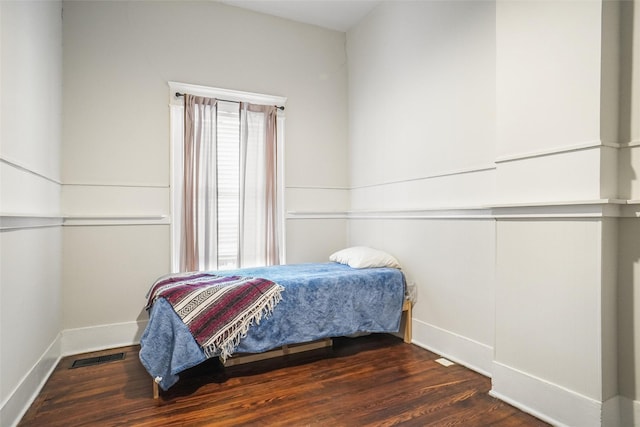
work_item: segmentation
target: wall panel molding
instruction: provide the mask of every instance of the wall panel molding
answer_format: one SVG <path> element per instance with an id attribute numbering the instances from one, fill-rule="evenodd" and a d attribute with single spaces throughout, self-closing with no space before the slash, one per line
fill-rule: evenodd
<path id="1" fill-rule="evenodd" d="M 44 215 L 40 216 L 32 215 L 21 215 L 17 214 L 9 215 L 5 214 L 0 216 L 0 231 L 27 229 L 53 227 L 58 227 L 63 225 L 63 216 L 48 216 Z"/>
<path id="2" fill-rule="evenodd" d="M 140 215 L 133 214 L 129 215 L 101 215 L 79 216 L 65 216 L 63 224 L 65 226 L 111 226 L 134 225 L 169 225 L 171 221 L 169 216 L 160 214 L 156 215 Z"/>
<path id="3" fill-rule="evenodd" d="M 170 224 L 170 216 L 161 214 L 153 215 L 139 215 L 135 214 L 125 215 L 103 215 L 81 216 L 43 216 L 12 214 L 0 214 L 0 231 L 5 231 L 29 229 L 69 226 L 111 226 L 134 225 L 166 225 Z"/>
<path id="4" fill-rule="evenodd" d="M 594 140 L 550 149 L 497 157 L 494 164 L 441 172 L 421 177 L 382 183 L 354 186 L 349 189 L 351 203 L 348 209 L 322 204 L 326 209 L 315 209 L 296 204 L 287 210 L 287 220 L 318 219 L 472 219 L 567 218 L 640 217 L 640 208 L 638 200 L 633 199 L 623 191 L 620 198 L 620 183 L 616 184 L 618 152 L 640 146 L 640 139 L 620 144 Z M 609 184 L 603 187 L 603 181 Z"/>
<path id="5" fill-rule="evenodd" d="M 55 184 L 62 185 L 62 182 L 58 179 L 50 177 L 42 173 L 38 172 L 25 164 L 11 159 L 9 159 L 5 156 L 0 156 L 0 162 L 9 166 L 21 172 L 27 173 L 34 176 L 48 181 Z"/>
<path id="6" fill-rule="evenodd" d="M 312 189 L 340 189 L 353 190 L 399 184 L 417 181 L 427 180 L 452 176 L 484 172 L 494 170 L 502 163 L 531 159 L 531 158 L 551 156 L 579 151 L 594 149 L 607 148 L 622 149 L 640 146 L 640 140 L 634 140 L 622 143 L 616 143 L 594 140 L 552 148 L 544 150 L 509 154 L 504 154 L 496 157 L 494 163 L 456 169 L 439 171 L 422 176 L 392 181 L 343 187 L 319 187 L 297 186 L 287 186 L 287 188 Z"/>
<path id="7" fill-rule="evenodd" d="M 640 140 L 631 140 L 631 141 L 624 143 L 620 144 L 620 148 L 629 148 L 636 147 L 640 146 Z"/>
<path id="8" fill-rule="evenodd" d="M 349 215 L 347 211 L 338 211 L 334 212 L 328 211 L 288 211 L 286 215 L 285 220 L 305 220 L 328 219 L 348 219 Z"/>
<path id="9" fill-rule="evenodd" d="M 472 167 L 461 168 L 459 169 L 445 170 L 422 176 L 386 182 L 362 185 L 358 185 L 350 187 L 351 190 L 355 190 L 376 187 L 420 181 L 468 174 L 491 171 L 496 169 L 496 165 L 492 163 L 493 164 L 480 165 Z"/>
<path id="10" fill-rule="evenodd" d="M 612 148 L 622 148 L 624 144 L 611 143 L 598 140 L 589 141 L 537 151 L 501 155 L 496 158 L 495 163 L 497 164 L 533 158 L 560 154 L 584 150 L 607 147 Z"/>
<path id="11" fill-rule="evenodd" d="M 414 219 L 418 220 L 437 219 L 475 219 L 564 218 L 640 217 L 640 200 L 608 199 L 520 203 L 503 203 L 490 205 L 458 207 L 435 207 L 426 209 L 372 210 L 318 211 L 288 211 L 286 220 L 327 219 L 369 219 L 402 220 Z"/>
<path id="12" fill-rule="evenodd" d="M 387 183 L 363 186 L 354 186 L 350 193 L 350 201 L 349 210 L 354 211 L 364 211 L 413 210 L 463 206 L 464 207 L 474 207 L 486 205 L 495 199 L 496 169 L 493 165 L 470 169 L 462 169 L 445 173 Z"/>
<path id="13" fill-rule="evenodd" d="M 349 208 L 350 200 L 350 190 L 346 188 L 286 186 L 285 191 L 284 200 L 287 211 L 313 211 L 317 210 L 330 211 L 344 211 Z"/>
<path id="14" fill-rule="evenodd" d="M 495 200 L 501 203 L 560 202 L 578 200 L 588 200 L 612 198 L 617 196 L 617 191 L 611 190 L 611 186 L 606 187 L 611 193 L 604 193 L 602 180 L 603 158 L 612 156 L 603 154 L 604 150 L 611 151 L 611 148 L 598 145 L 586 148 L 566 149 L 550 152 L 544 152 L 508 159 L 498 163 L 496 174 Z"/>
<path id="15" fill-rule="evenodd" d="M 24 165 L 2 158 L 0 162 L 0 180 L 2 187 L 0 206 L 1 211 L 0 215 L 11 216 L 35 216 L 48 217 L 60 214 L 60 197 L 62 186 L 58 180 L 38 172 Z"/>
<path id="16" fill-rule="evenodd" d="M 81 185 L 62 185 L 62 209 L 69 224 L 76 224 L 80 221 L 103 219 L 120 221 L 136 218 L 152 218 L 161 219 L 169 216 L 170 208 L 170 190 L 169 186 L 111 185 L 100 185 L 85 184 Z"/>
<path id="17" fill-rule="evenodd" d="M 142 183 L 105 183 L 101 182 L 91 183 L 74 183 L 66 182 L 62 185 L 69 188 L 72 187 L 102 187 L 129 188 L 151 189 L 164 188 L 169 188 L 169 185 L 164 184 Z"/>

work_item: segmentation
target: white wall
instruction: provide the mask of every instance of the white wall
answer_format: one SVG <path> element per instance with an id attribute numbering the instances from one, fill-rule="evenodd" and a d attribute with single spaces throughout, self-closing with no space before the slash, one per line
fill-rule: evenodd
<path id="1" fill-rule="evenodd" d="M 409 281 L 415 281 L 418 287 L 418 302 L 414 309 L 414 342 L 485 372 L 490 371 L 494 336 L 494 284 L 495 234 L 493 222 L 481 208 L 492 198 L 495 184 L 495 5 L 491 2 L 384 2 L 346 36 L 349 62 L 349 129 L 352 217 L 363 216 L 349 221 L 349 243 L 370 245 L 389 251 L 401 260 Z"/>
<path id="2" fill-rule="evenodd" d="M 387 249 L 401 259 L 409 279 L 418 283 L 419 298 L 414 310 L 414 342 L 492 376 L 494 394 L 555 424 L 584 425 L 622 425 L 632 419 L 619 409 L 637 399 L 637 341 L 634 337 L 636 270 L 637 206 L 626 201 L 637 199 L 637 86 L 637 25 L 624 24 L 631 18 L 637 22 L 638 4 L 591 1 L 522 1 L 470 2 L 384 2 L 348 34 L 351 203 L 349 226 L 350 244 L 368 244 Z M 618 317 L 618 305 L 625 307 Z"/>
<path id="3" fill-rule="evenodd" d="M 167 81 L 173 81 L 287 97 L 285 147 L 285 177 L 287 211 L 344 211 L 348 208 L 347 185 L 347 107 L 345 34 L 243 10 L 214 2 L 68 2 L 64 2 L 64 29 L 63 210 L 69 217 L 64 232 L 64 310 L 65 348 L 70 351 L 87 346 L 105 346 L 136 338 L 147 313 L 141 313 L 145 294 L 154 279 L 170 270 L 170 237 L 169 90 Z M 287 261 L 293 262 L 326 260 L 331 251 L 344 246 L 346 239 L 345 220 L 310 217 L 291 213 L 287 222 Z M 128 295 L 132 300 L 123 303 L 120 295 Z M 98 305 L 89 311 L 87 300 Z"/>
<path id="4" fill-rule="evenodd" d="M 375 186 L 375 190 L 382 191 L 383 184 L 419 180 L 420 187 L 429 185 L 428 177 L 491 165 L 494 157 L 495 121 L 495 11 L 492 2 L 456 2 L 452 5 L 442 2 L 384 2 L 359 25 L 348 33 L 349 83 L 349 130 L 351 186 L 355 188 L 353 195 L 357 198 L 362 186 Z M 364 209 L 374 200 L 367 199 Z M 428 203 L 423 196 L 421 203 Z"/>
<path id="5" fill-rule="evenodd" d="M 625 411 L 623 415 L 630 419 L 640 420 L 640 340 L 637 335 L 640 330 L 640 305 L 638 301 L 640 297 L 640 238 L 640 221 L 636 218 L 625 218 L 620 220 L 619 229 L 620 254 L 618 260 L 618 328 L 619 372 L 618 378 L 620 395 L 624 397 L 627 401 L 624 407 Z"/>
<path id="6" fill-rule="evenodd" d="M 498 27 L 497 104 L 499 125 L 497 132 L 497 155 L 502 156 L 535 152 L 599 140 L 600 106 L 600 33 L 601 3 L 596 1 L 562 2 L 506 2 L 498 2 L 497 10 Z"/>
<path id="7" fill-rule="evenodd" d="M 344 214 L 348 204 L 345 34 L 245 11 L 213 2 L 4 2 L 0 3 L 2 54 L 2 144 L 0 154 L 1 201 L 0 220 L 2 332 L 0 346 L 0 425 L 10 425 L 17 421 L 61 355 L 136 342 L 145 323 L 144 296 L 152 280 L 169 270 L 169 226 L 170 222 L 168 80 L 287 96 L 286 163 L 287 211 L 291 211 L 287 236 L 290 262 L 321 261 L 347 241 Z M 294 213 L 300 210 L 337 212 L 335 219 Z M 309 234 L 322 243 L 309 245 Z M 190 31 L 184 31 L 184 22 L 192 23 Z"/>
<path id="8" fill-rule="evenodd" d="M 516 401 L 559 422 L 568 424 L 599 425 L 604 402 L 617 394 L 616 342 L 608 340 L 615 332 L 615 311 L 609 310 L 615 281 L 601 271 L 608 268 L 602 255 L 603 241 L 611 238 L 613 228 L 604 226 L 604 219 L 590 220 L 567 218 L 560 221 L 550 218 L 497 222 L 497 261 L 495 366 L 493 378 L 493 393 Z M 599 2 L 505 2 L 497 2 L 497 145 L 499 154 L 497 180 L 498 197 L 509 202 L 554 202 L 561 205 L 616 197 L 616 186 L 602 185 L 608 165 L 610 147 L 603 146 L 602 83 L 604 78 L 603 5 Z M 543 394 L 554 396 L 555 403 L 544 402 Z"/>
<path id="9" fill-rule="evenodd" d="M 64 24 L 59 2 L 0 2 L 2 143 L 0 147 L 1 221 L 0 425 L 13 424 L 60 354 L 135 342 L 144 324 L 144 295 L 152 279 L 169 270 L 169 187 L 168 80 L 287 96 L 286 168 L 288 262 L 318 261 L 347 243 L 366 244 L 389 250 L 402 261 L 409 280 L 418 283 L 418 303 L 414 309 L 414 342 L 492 376 L 493 393 L 552 422 L 578 425 L 632 425 L 640 420 L 638 350 L 638 218 L 640 147 L 640 8 L 637 2 L 622 2 L 620 16 L 607 16 L 600 1 L 553 2 L 384 2 L 346 35 L 209 2 L 68 2 L 64 2 Z M 32 340 L 25 346 L 7 320 L 16 318 L 19 298 L 28 298 L 34 306 L 23 326 Z M 139 295 L 139 302 L 122 302 L 121 295 Z M 60 229 L 61 211 L 69 217 Z"/>
<path id="10" fill-rule="evenodd" d="M 2 1 L 0 5 L 1 74 L 0 103 L 1 114 L 0 177 L 0 425 L 14 424 L 54 367 L 60 354 L 59 335 L 61 328 L 61 260 L 62 234 L 60 212 L 60 162 L 62 95 L 62 23 L 60 2 L 18 2 Z"/>
<path id="11" fill-rule="evenodd" d="M 618 296 L 618 319 L 619 381 L 620 393 L 623 398 L 621 405 L 623 421 L 640 424 L 640 339 L 638 333 L 640 329 L 640 222 L 637 218 L 637 204 L 626 208 L 627 217 L 619 221 Z M 640 202 L 640 76 L 640 8 L 640 4 L 636 1 L 622 3 L 621 83 L 620 128 L 621 142 L 625 143 L 620 151 L 619 162 L 619 184 L 620 194 L 623 198 L 632 200 L 636 203 Z"/>

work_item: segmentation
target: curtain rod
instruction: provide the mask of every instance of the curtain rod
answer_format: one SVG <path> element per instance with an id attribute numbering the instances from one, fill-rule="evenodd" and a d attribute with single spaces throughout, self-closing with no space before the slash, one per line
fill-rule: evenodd
<path id="1" fill-rule="evenodd" d="M 274 106 L 274 107 L 282 111 L 286 110 L 284 106 L 276 106 L 278 105 Z M 186 94 L 178 92 L 177 92 L 175 94 L 176 97 L 182 97 Z M 217 99 L 220 101 L 227 102 L 234 102 L 238 103 L 240 101 L 233 101 L 221 99 Z"/>

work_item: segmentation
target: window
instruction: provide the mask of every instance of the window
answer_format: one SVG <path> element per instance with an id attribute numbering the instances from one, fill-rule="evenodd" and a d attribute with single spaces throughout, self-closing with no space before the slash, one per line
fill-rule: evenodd
<path id="1" fill-rule="evenodd" d="M 234 91 L 230 91 L 170 82 L 171 114 L 172 177 L 171 182 L 172 208 L 172 271 L 185 270 L 184 256 L 181 252 L 181 244 L 185 231 L 184 196 L 184 161 L 185 157 L 184 116 L 185 107 L 183 97 L 176 97 L 175 93 L 184 93 L 216 99 L 215 104 L 207 109 L 194 109 L 194 121 L 204 120 L 205 128 L 213 129 L 206 137 L 211 140 L 197 152 L 201 159 L 196 168 L 204 178 L 193 197 L 197 212 L 198 241 L 195 249 L 197 262 L 197 270 L 228 269 L 266 264 L 263 248 L 268 240 L 278 239 L 277 259 L 284 263 L 283 158 L 284 114 L 277 110 L 276 192 L 277 198 L 276 220 L 277 224 L 271 232 L 276 236 L 265 235 L 264 224 L 261 213 L 266 208 L 263 195 L 265 188 L 265 168 L 260 160 L 264 153 L 263 135 L 266 123 L 266 115 L 258 105 L 283 105 L 286 99 Z M 206 122 L 209 117 L 212 123 Z"/>
<path id="2" fill-rule="evenodd" d="M 226 269 L 238 267 L 238 259 L 240 231 L 240 129 L 240 112 L 238 103 L 219 102 L 218 113 L 217 163 L 218 179 L 217 178 L 218 235 L 217 268 Z"/>

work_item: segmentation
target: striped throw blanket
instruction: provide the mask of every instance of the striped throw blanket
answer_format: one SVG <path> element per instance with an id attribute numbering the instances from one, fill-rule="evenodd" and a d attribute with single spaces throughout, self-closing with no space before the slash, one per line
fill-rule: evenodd
<path id="1" fill-rule="evenodd" d="M 147 310 L 159 298 L 164 298 L 170 303 L 177 314 L 187 326 L 207 357 L 218 355 L 224 360 L 231 355 L 251 326 L 260 322 L 263 316 L 269 316 L 280 299 L 283 287 L 271 281 L 261 278 L 234 276 L 225 277 L 203 272 L 191 272 L 165 276 L 154 283 L 148 295 Z"/>

